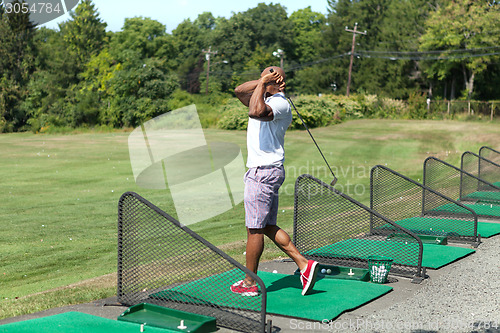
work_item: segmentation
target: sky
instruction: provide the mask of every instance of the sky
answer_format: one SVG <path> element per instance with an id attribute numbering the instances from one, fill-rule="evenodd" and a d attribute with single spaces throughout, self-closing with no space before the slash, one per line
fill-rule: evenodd
<path id="1" fill-rule="evenodd" d="M 200 14 L 207 11 L 212 13 L 216 17 L 223 17 L 230 18 L 233 13 L 246 11 L 247 9 L 256 7 L 258 3 L 265 2 L 266 4 L 279 3 L 286 8 L 289 15 L 297 10 L 310 6 L 312 10 L 327 15 L 328 0 L 289 0 L 273 1 L 255 0 L 233 1 L 225 1 L 215 0 L 211 1 L 203 0 L 145 0 L 141 1 L 123 0 L 93 0 L 102 20 L 108 24 L 107 31 L 120 31 L 123 26 L 125 18 L 129 18 L 139 16 L 148 17 L 163 23 L 167 28 L 167 32 L 171 33 L 183 20 L 189 18 L 192 22 Z M 70 19 L 69 13 L 62 16 L 43 25 L 48 28 L 57 29 L 59 23 Z"/>

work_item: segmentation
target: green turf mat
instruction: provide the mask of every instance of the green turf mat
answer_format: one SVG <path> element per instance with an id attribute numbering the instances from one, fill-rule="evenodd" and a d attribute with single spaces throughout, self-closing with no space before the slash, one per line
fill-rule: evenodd
<path id="1" fill-rule="evenodd" d="M 0 332 L 5 333 L 94 333 L 138 333 L 140 330 L 140 325 L 126 322 L 102 318 L 78 312 L 67 312 L 62 314 L 13 323 L 0 326 Z M 151 327 L 147 327 L 145 332 L 154 333 L 169 333 L 177 331 L 163 329 Z"/>
<path id="2" fill-rule="evenodd" d="M 360 239 L 350 239 L 332 244 L 316 249 L 307 252 L 307 254 L 312 254 L 324 256 L 329 256 L 354 257 L 367 260 L 369 256 L 380 256 L 391 257 L 391 254 L 399 247 L 402 252 L 406 248 L 410 245 L 397 241 L 383 241 Z M 442 267 L 475 251 L 471 249 L 433 244 L 423 244 L 423 249 L 422 266 L 435 269 Z M 366 256 L 354 256 L 352 249 L 356 249 L 363 248 Z M 394 258 L 393 264 L 413 265 L 415 264 Z"/>
<path id="3" fill-rule="evenodd" d="M 241 273 L 237 270 L 232 270 L 218 274 L 212 276 L 176 286 L 170 289 L 161 291 L 148 296 L 153 299 L 157 298 L 177 302 L 185 302 L 203 305 L 213 305 L 225 307 L 240 308 L 247 310 L 249 310 L 249 305 L 244 302 L 235 304 L 234 298 L 230 289 L 230 284 L 221 288 L 201 288 L 201 286 L 207 285 L 209 286 L 220 285 L 222 281 L 231 281 L 231 284 L 241 279 Z"/>
<path id="4" fill-rule="evenodd" d="M 500 187 L 500 182 L 494 182 L 493 185 L 499 187 Z"/>
<path id="5" fill-rule="evenodd" d="M 500 234 L 500 224 L 498 223 L 497 223 L 478 222 L 478 234 L 480 234 L 482 238 L 487 238 Z"/>
<path id="6" fill-rule="evenodd" d="M 488 204 L 464 204 L 464 206 L 470 208 L 479 215 L 484 216 L 500 217 L 500 205 Z M 456 212 L 456 204 L 446 204 L 432 210 L 434 211 Z"/>
<path id="7" fill-rule="evenodd" d="M 418 217 L 417 217 L 405 219 L 396 221 L 397 224 L 411 230 L 416 233 L 420 233 L 428 234 L 433 233 L 437 235 L 441 234 L 453 236 L 451 235 L 473 236 L 473 226 L 471 223 L 468 229 L 470 233 L 464 233 L 464 220 Z M 478 222 L 478 233 L 483 237 L 487 238 L 495 235 L 500 234 L 500 223 L 494 223 Z"/>
<path id="8" fill-rule="evenodd" d="M 446 246 L 435 244 L 423 244 L 423 251 L 422 266 L 429 268 L 437 269 L 466 256 L 475 252 L 476 251 L 472 249 L 446 245 Z"/>
<path id="9" fill-rule="evenodd" d="M 265 283 L 268 292 L 267 311 L 269 313 L 318 321 L 335 319 L 344 312 L 350 310 L 354 309 L 375 299 L 394 289 L 390 286 L 358 281 L 327 279 L 318 279 L 311 294 L 304 296 L 301 295 L 302 288 L 299 276 L 291 275 L 276 274 L 265 272 L 259 272 L 259 275 Z"/>
<path id="10" fill-rule="evenodd" d="M 312 293 L 306 296 L 301 295 L 302 288 L 299 276 L 264 272 L 258 272 L 259 277 L 264 281 L 267 291 L 267 313 L 320 321 L 324 319 L 330 320 L 335 318 L 344 312 L 358 307 L 389 292 L 393 287 L 366 282 L 330 279 L 318 279 Z M 214 285 L 214 280 L 219 281 L 227 280 L 225 275 L 235 274 L 232 271 L 224 273 L 181 285 L 169 290 L 150 295 L 151 298 L 160 297 L 165 298 L 197 300 L 201 303 L 207 303 L 216 304 L 220 306 L 244 308 L 244 302 L 236 304 L 228 302 L 224 294 L 231 294 L 230 285 L 222 289 L 216 294 L 200 290 L 199 285 Z"/>
<path id="11" fill-rule="evenodd" d="M 476 200 L 478 200 L 478 203 L 491 203 L 496 204 L 500 203 L 500 192 L 482 191 L 478 191 L 480 192 L 474 192 L 469 194 L 464 197 L 466 198 Z"/>

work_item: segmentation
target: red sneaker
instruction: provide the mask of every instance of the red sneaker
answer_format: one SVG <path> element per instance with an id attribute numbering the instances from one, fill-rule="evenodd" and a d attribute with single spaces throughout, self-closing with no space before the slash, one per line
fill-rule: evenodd
<path id="1" fill-rule="evenodd" d="M 312 290 L 316 281 L 318 267 L 318 262 L 312 260 L 308 260 L 307 268 L 306 268 L 305 272 L 300 274 L 300 278 L 303 286 L 302 295 L 306 295 L 308 292 Z"/>
<path id="2" fill-rule="evenodd" d="M 254 285 L 249 287 L 245 285 L 244 280 L 240 280 L 232 285 L 231 288 L 231 292 L 239 294 L 243 296 L 258 296 L 259 294 L 258 288 L 257 285 Z"/>

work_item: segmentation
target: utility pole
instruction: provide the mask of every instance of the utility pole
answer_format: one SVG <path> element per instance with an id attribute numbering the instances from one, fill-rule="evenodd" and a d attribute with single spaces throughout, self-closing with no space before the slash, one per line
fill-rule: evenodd
<path id="1" fill-rule="evenodd" d="M 205 57 L 207 61 L 207 65 L 206 80 L 206 95 L 208 95 L 209 78 L 210 64 L 210 55 L 212 54 L 216 55 L 218 51 L 212 51 L 210 46 L 208 50 L 202 49 L 202 52 L 205 53 Z"/>
<path id="2" fill-rule="evenodd" d="M 280 67 L 284 69 L 283 64 L 284 66 L 284 51 L 282 49 L 278 49 L 278 50 L 273 52 L 273 56 L 280 58 Z"/>
<path id="3" fill-rule="evenodd" d="M 345 31 L 351 32 L 353 33 L 352 46 L 351 53 L 349 70 L 348 77 L 347 89 L 346 96 L 349 96 L 351 79 L 354 52 L 355 48 L 355 42 L 356 34 L 359 34 L 366 35 L 366 30 L 363 32 L 357 31 L 357 23 L 356 21 L 354 28 L 354 30 L 348 29 L 347 25 L 345 28 Z"/>

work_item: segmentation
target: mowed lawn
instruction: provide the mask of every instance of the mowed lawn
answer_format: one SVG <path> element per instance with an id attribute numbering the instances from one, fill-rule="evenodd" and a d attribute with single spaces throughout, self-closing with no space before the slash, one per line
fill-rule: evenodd
<path id="1" fill-rule="evenodd" d="M 0 206 L 0 319 L 56 306 L 87 301 L 114 294 L 117 250 L 117 203 L 122 193 L 133 190 L 175 217 L 173 201 L 168 191 L 142 189 L 135 184 L 127 147 L 128 132 L 119 131 L 110 133 L 89 133 L 64 135 L 0 134 Z M 437 156 L 458 166 L 462 152 L 469 150 L 477 153 L 482 144 L 499 149 L 500 135 L 497 123 L 476 122 L 360 120 L 312 130 L 313 134 L 339 179 L 337 188 L 365 204 L 369 203 L 369 175 L 371 167 L 380 163 L 421 182 L 423 161 L 428 156 Z M 301 174 L 308 173 L 329 183 L 332 178 L 315 146 L 305 131 L 288 131 L 286 138 L 286 167 L 287 177 L 280 194 L 279 224 L 288 231 L 292 231 L 294 181 Z M 241 202 L 234 209 L 208 220 L 189 227 L 243 263 L 246 232 L 244 226 L 244 210 Z M 246 132 L 208 129 L 204 131 L 208 142 L 223 141 L 239 144 L 246 159 Z M 264 259 L 271 259 L 283 255 L 268 242 Z"/>

